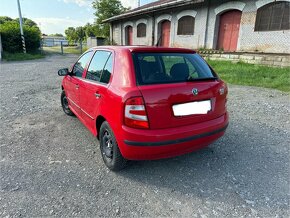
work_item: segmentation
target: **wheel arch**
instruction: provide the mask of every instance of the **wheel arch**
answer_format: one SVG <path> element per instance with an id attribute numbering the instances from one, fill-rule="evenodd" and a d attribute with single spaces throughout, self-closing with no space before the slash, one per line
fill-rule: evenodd
<path id="1" fill-rule="evenodd" d="M 96 120 L 96 135 L 99 140 L 99 134 L 101 126 L 104 121 L 106 121 L 105 117 L 104 117 L 101 115 L 99 115 Z"/>

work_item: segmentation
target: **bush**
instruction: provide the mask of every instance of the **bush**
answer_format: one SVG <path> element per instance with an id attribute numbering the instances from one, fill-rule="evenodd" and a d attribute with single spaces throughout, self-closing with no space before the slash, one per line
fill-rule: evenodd
<path id="1" fill-rule="evenodd" d="M 12 53 L 20 52 L 23 50 L 19 24 L 15 21 L 8 21 L 0 25 L 0 32 L 2 40 L 3 51 L 4 51 Z M 35 52 L 40 47 L 41 33 L 38 27 L 36 26 L 32 26 L 24 25 L 23 28 L 25 39 L 26 48 L 27 52 Z"/>

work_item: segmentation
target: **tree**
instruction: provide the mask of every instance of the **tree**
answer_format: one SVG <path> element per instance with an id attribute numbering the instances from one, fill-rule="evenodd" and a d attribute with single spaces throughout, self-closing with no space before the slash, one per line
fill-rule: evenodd
<path id="1" fill-rule="evenodd" d="M 66 36 L 70 43 L 73 43 L 78 40 L 77 39 L 76 29 L 73 27 L 69 27 L 69 28 L 65 30 L 65 32 Z"/>
<path id="2" fill-rule="evenodd" d="M 110 33 L 109 24 L 103 23 L 104 20 L 109 18 L 120 14 L 125 12 L 128 8 L 123 7 L 120 1 L 118 0 L 94 0 L 93 3 L 93 8 L 96 9 L 96 12 L 94 13 L 96 17 L 96 25 L 98 26 L 99 32 L 99 36 L 102 36 L 108 38 Z"/>
<path id="3" fill-rule="evenodd" d="M 86 37 L 85 32 L 85 28 L 83 27 L 78 27 L 76 28 L 76 32 L 77 40 L 80 41 L 84 41 L 84 40 Z"/>
<path id="4" fill-rule="evenodd" d="M 23 24 L 24 25 L 30 26 L 31 27 L 35 26 L 38 27 L 37 24 L 37 23 L 30 19 L 26 18 L 22 18 Z M 16 18 L 15 21 L 19 23 L 19 18 Z"/>
<path id="5" fill-rule="evenodd" d="M 13 19 L 9 17 L 5 16 L 0 16 L 0 24 L 3 24 L 8 21 L 13 21 Z"/>
<path id="6" fill-rule="evenodd" d="M 63 34 L 57 33 L 53 34 L 48 35 L 50 36 L 57 37 L 64 37 Z"/>
<path id="7" fill-rule="evenodd" d="M 7 52 L 22 52 L 22 43 L 20 31 L 19 23 L 14 20 L 10 21 L 8 21 L 0 25 L 0 31 L 2 39 L 3 50 Z M 23 25 L 23 28 L 25 39 L 26 48 L 27 52 L 33 52 L 37 50 L 40 47 L 41 33 L 38 27 L 37 26 L 33 26 Z"/>
<path id="8" fill-rule="evenodd" d="M 100 31 L 97 25 L 92 24 L 88 23 L 84 26 L 85 30 L 86 37 L 94 37 L 100 35 Z"/>

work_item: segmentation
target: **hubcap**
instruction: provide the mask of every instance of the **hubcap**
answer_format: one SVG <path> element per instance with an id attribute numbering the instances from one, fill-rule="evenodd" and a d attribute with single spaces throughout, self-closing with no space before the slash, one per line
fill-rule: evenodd
<path id="1" fill-rule="evenodd" d="M 113 146 L 111 134 L 107 131 L 106 130 L 102 138 L 103 142 L 102 145 L 103 143 L 102 149 L 103 147 L 103 154 L 108 158 L 112 159 L 113 157 Z"/>

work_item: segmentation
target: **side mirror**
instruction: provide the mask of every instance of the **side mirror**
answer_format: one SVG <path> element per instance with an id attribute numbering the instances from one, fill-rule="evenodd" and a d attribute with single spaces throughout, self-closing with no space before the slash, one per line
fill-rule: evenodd
<path id="1" fill-rule="evenodd" d="M 58 75 L 61 76 L 65 76 L 69 74 L 69 72 L 68 68 L 62 68 L 64 69 L 60 69 L 58 72 Z"/>

